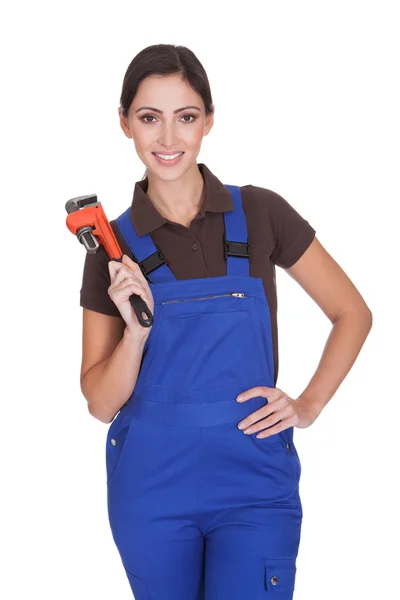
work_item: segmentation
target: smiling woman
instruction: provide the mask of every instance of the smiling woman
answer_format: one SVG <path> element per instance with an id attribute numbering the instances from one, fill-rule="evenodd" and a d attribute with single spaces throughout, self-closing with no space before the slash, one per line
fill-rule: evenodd
<path id="1" fill-rule="evenodd" d="M 150 175 L 147 192 L 160 213 L 171 221 L 187 224 L 188 200 L 188 193 L 194 200 L 188 215 L 192 218 L 196 214 L 202 201 L 201 190 L 203 182 L 196 164 L 196 159 L 200 150 L 203 137 L 209 134 L 213 124 L 214 112 L 207 76 L 204 71 L 195 89 L 185 73 L 169 73 L 170 69 L 164 69 L 168 72 L 163 75 L 158 74 L 148 75 L 143 80 L 125 82 L 119 109 L 120 125 L 126 136 L 134 141 L 136 152 L 146 167 L 145 175 Z M 175 200 L 173 206 L 167 199 L 174 189 Z M 164 192 L 166 180 L 170 183 L 168 194 Z M 183 193 L 182 182 L 184 183 L 187 193 Z M 131 95 L 125 94 L 125 89 L 130 89 Z M 140 55 L 135 59 L 140 63 Z"/>
<path id="2" fill-rule="evenodd" d="M 171 166 L 177 163 L 179 159 L 184 153 L 184 151 L 176 150 L 167 151 L 161 149 L 158 153 L 157 151 L 152 152 L 161 164 Z M 201 108 L 194 106 L 186 106 L 173 111 L 173 115 L 178 115 L 184 111 L 195 110 L 201 113 Z M 152 107 L 141 107 L 135 110 L 136 114 L 144 110 L 149 110 L 155 112 L 161 116 L 164 115 L 163 111 Z M 183 119 L 193 119 L 182 122 L 188 123 L 192 123 L 196 120 L 196 116 L 192 114 L 185 114 L 179 118 L 180 122 Z M 148 118 L 154 119 L 157 118 L 150 114 L 145 115 L 140 117 L 141 120 L 150 124 L 155 122 L 153 121 L 147 121 Z M 122 122 L 125 132 L 126 130 L 123 123 Z"/>
<path id="3" fill-rule="evenodd" d="M 292 600 L 303 510 L 299 496 L 300 462 L 293 438 L 294 427 L 309 427 L 347 374 L 371 326 L 370 311 L 350 280 L 315 237 L 315 230 L 287 201 L 271 190 L 250 185 L 239 186 L 222 183 L 205 165 L 196 163 L 203 139 L 213 129 L 214 107 L 206 73 L 196 56 L 186 47 L 160 44 L 143 49 L 131 62 L 124 78 L 119 111 L 120 126 L 146 167 L 147 177 L 136 183 L 131 205 L 110 224 L 125 255 L 122 262 L 110 261 L 103 250 L 86 256 L 81 296 L 84 313 L 82 388 L 92 415 L 110 424 L 106 441 L 108 512 L 112 532 L 136 600 L 199 600 L 226 600 L 261 599 L 269 592 L 277 592 L 282 600 Z M 275 265 L 286 269 L 326 314 L 334 326 L 313 379 L 296 401 L 276 387 L 278 360 Z M 153 327 L 144 329 L 138 322 L 129 300 L 132 293 L 140 294 L 154 313 Z"/>
<path id="4" fill-rule="evenodd" d="M 119 110 L 121 126 L 127 137 L 133 138 L 138 155 L 146 166 L 145 177 L 160 165 L 169 168 L 179 163 L 181 168 L 193 164 L 193 158 L 197 158 L 203 136 L 208 134 L 213 124 L 214 109 L 208 77 L 203 67 L 194 54 L 187 48 L 181 46 L 175 47 L 160 44 L 147 48 L 136 56 L 128 67 L 123 83 Z M 157 61 L 157 72 L 149 75 L 145 64 L 152 60 Z M 163 157 L 179 154 L 176 159 L 163 159 Z M 152 126 L 148 129 L 142 128 L 142 124 Z M 177 177 L 172 172 L 168 179 Z M 154 156 L 154 160 L 149 160 L 149 154 Z M 182 129 L 189 124 L 189 130 Z"/>

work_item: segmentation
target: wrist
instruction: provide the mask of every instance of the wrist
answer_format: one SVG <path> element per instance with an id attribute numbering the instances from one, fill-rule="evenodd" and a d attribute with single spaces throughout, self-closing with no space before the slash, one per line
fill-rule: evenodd
<path id="1" fill-rule="evenodd" d="M 306 396 L 302 394 L 297 398 L 297 400 L 304 410 L 309 416 L 313 421 L 318 417 L 324 407 L 324 405 L 316 399 L 309 396 Z"/>
<path id="2" fill-rule="evenodd" d="M 133 343 L 136 345 L 142 345 L 144 346 L 149 335 L 151 328 L 145 328 L 141 326 L 139 327 L 131 327 L 126 326 L 124 332 L 124 337 L 129 343 Z"/>

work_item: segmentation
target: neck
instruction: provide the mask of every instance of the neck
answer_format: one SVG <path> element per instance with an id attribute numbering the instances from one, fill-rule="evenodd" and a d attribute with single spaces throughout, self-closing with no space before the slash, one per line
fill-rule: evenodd
<path id="1" fill-rule="evenodd" d="M 149 173 L 148 178 L 148 183 L 147 194 L 155 207 L 162 216 L 173 222 L 185 225 L 187 227 L 199 211 L 203 200 L 204 180 L 196 163 L 192 168 L 184 173 L 178 180 L 170 181 L 163 180 Z"/>

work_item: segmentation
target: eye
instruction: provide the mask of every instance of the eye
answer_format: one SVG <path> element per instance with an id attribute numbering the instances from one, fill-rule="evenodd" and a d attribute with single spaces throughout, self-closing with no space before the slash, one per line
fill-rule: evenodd
<path id="1" fill-rule="evenodd" d="M 145 122 L 146 123 L 151 123 L 154 121 L 145 121 L 145 119 L 150 118 L 156 118 L 152 115 L 145 115 L 141 117 L 141 120 Z"/>
<path id="2" fill-rule="evenodd" d="M 191 118 L 194 120 L 192 121 L 184 121 L 187 123 L 193 122 L 196 118 L 194 115 L 190 114 L 185 114 L 187 115 L 184 115 L 180 118 L 185 119 L 187 117 Z"/>

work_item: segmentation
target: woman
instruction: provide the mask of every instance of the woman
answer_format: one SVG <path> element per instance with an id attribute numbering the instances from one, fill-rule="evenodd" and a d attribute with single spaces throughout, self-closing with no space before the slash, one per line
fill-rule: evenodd
<path id="1" fill-rule="evenodd" d="M 212 129 L 214 112 L 207 75 L 195 55 L 185 47 L 162 44 L 146 48 L 133 59 L 124 78 L 119 114 L 122 130 L 134 143 L 138 156 L 147 167 L 146 177 L 135 185 L 132 205 L 111 224 L 124 253 L 123 262 L 109 261 L 104 249 L 86 257 L 81 295 L 83 309 L 83 349 L 81 385 L 91 415 L 110 425 L 106 445 L 109 520 L 113 536 L 136 600 L 237 600 L 263 598 L 269 592 L 279 592 L 282 600 L 292 599 L 302 517 L 299 493 L 300 464 L 293 440 L 293 427 L 310 427 L 338 388 L 354 362 L 372 325 L 371 313 L 358 291 L 316 238 L 314 229 L 279 195 L 263 187 L 223 185 L 204 164 L 196 163 L 202 140 Z M 295 400 L 275 386 L 278 372 L 275 265 L 281 266 L 306 290 L 332 322 L 332 330 L 316 371 L 303 393 Z M 133 294 L 141 295 L 155 316 L 151 329 L 140 326 L 128 298 Z"/>

